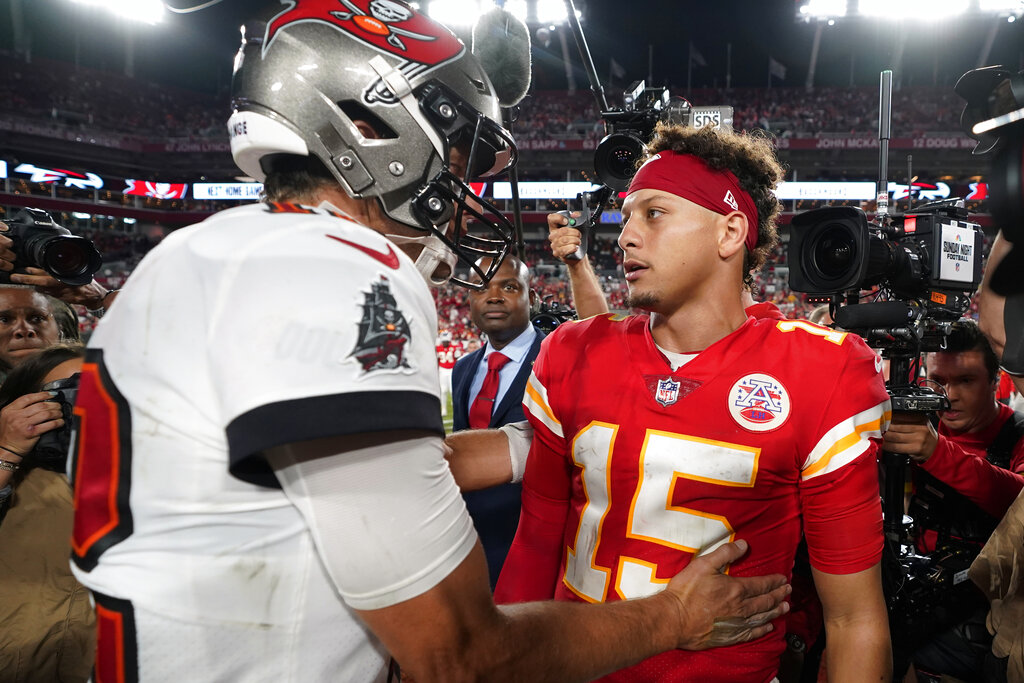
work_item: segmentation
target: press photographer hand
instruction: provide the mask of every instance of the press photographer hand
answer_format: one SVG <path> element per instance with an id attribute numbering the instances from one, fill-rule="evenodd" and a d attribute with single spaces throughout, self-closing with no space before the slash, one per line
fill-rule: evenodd
<path id="1" fill-rule="evenodd" d="M 46 391 L 22 395 L 0 410 L 0 459 L 9 460 L 12 454 L 21 458 L 25 457 L 35 446 L 42 434 L 61 427 L 64 422 L 60 404 L 52 400 L 54 393 Z"/>
<path id="2" fill-rule="evenodd" d="M 892 453 L 909 455 L 911 459 L 920 464 L 926 463 L 934 453 L 938 443 L 938 435 L 928 418 L 927 414 L 894 411 L 889 429 L 885 433 L 883 439 L 883 449 Z"/>
<path id="3" fill-rule="evenodd" d="M 109 306 L 116 293 L 109 291 L 93 279 L 89 284 L 78 286 L 67 285 L 57 280 L 41 268 L 30 267 L 24 269 L 26 273 L 11 273 L 10 278 L 11 283 L 34 286 L 38 291 L 71 304 L 81 305 L 93 310 Z M 10 230 L 6 223 L 0 222 L 0 271 L 10 272 L 14 270 L 16 257 L 11 239 L 2 233 Z"/>

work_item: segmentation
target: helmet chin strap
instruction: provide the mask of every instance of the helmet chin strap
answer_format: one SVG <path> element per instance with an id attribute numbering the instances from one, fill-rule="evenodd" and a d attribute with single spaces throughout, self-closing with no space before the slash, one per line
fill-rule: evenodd
<path id="1" fill-rule="evenodd" d="M 430 235 L 415 237 L 410 237 L 393 234 L 385 234 L 394 244 L 415 244 L 423 246 L 414 263 L 418 271 L 430 287 L 440 287 L 447 283 L 453 274 L 458 258 L 436 235 Z"/>

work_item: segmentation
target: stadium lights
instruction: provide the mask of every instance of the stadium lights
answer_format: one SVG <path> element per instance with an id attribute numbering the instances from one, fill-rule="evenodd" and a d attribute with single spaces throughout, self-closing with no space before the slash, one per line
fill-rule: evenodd
<path id="1" fill-rule="evenodd" d="M 847 0 L 808 0 L 810 1 L 799 7 L 800 16 L 806 19 L 833 19 L 839 17 L 845 17 L 848 11 Z"/>
<path id="2" fill-rule="evenodd" d="M 443 24 L 455 27 L 467 27 L 474 24 L 481 15 L 494 7 L 496 3 L 492 0 L 431 0 L 426 11 L 429 16 Z M 567 16 L 564 0 L 536 0 L 536 17 L 528 16 L 528 0 L 506 0 L 503 6 L 508 12 L 525 23 L 532 21 L 542 24 L 554 25 L 564 23 Z M 576 10 L 577 17 L 581 17 L 581 10 Z"/>
<path id="3" fill-rule="evenodd" d="M 979 0 L 979 9 L 984 12 L 1020 12 L 1024 11 L 1024 0 Z"/>
<path id="4" fill-rule="evenodd" d="M 561 24 L 567 21 L 567 14 L 564 0 L 537 0 L 536 7 L 536 21 L 543 24 Z M 577 18 L 581 18 L 581 12 L 577 8 L 576 13 Z"/>
<path id="5" fill-rule="evenodd" d="M 433 19 L 447 26 L 460 27 L 466 27 L 475 23 L 479 16 L 493 7 L 494 3 L 490 0 L 432 0 L 429 4 L 428 13 Z"/>
<path id="6" fill-rule="evenodd" d="M 966 13 L 969 8 L 969 0 L 860 0 L 858 4 L 858 13 L 864 16 L 893 19 L 938 20 Z"/>
<path id="7" fill-rule="evenodd" d="M 150 24 L 157 24 L 163 20 L 166 10 L 164 4 L 158 0 L 72 0 L 79 4 L 104 8 L 123 18 Z"/>

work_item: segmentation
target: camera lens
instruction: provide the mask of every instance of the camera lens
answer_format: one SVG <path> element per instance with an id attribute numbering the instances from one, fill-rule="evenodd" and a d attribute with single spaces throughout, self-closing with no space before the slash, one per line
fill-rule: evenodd
<path id="1" fill-rule="evenodd" d="M 817 239 L 812 246 L 811 252 L 814 266 L 819 275 L 826 280 L 845 278 L 857 262 L 857 241 L 844 224 L 834 224 L 823 226 Z"/>
<path id="2" fill-rule="evenodd" d="M 101 258 L 92 243 L 83 238 L 71 236 L 55 236 L 48 239 L 41 249 L 40 265 L 57 279 L 67 284 L 76 285 L 87 284 L 102 264 Z"/>
<path id="3" fill-rule="evenodd" d="M 628 187 L 629 183 L 636 171 L 636 162 L 643 155 L 644 145 L 639 138 L 627 133 L 614 133 L 601 140 L 595 153 L 595 168 L 599 181 L 616 191 L 625 191 Z"/>

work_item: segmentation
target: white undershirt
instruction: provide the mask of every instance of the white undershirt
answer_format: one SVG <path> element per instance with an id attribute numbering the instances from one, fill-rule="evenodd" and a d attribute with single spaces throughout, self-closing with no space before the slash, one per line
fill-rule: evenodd
<path id="1" fill-rule="evenodd" d="M 659 345 L 655 344 L 656 348 L 666 357 L 671 367 L 673 372 L 677 370 L 698 356 L 700 353 L 686 354 L 668 351 Z"/>

